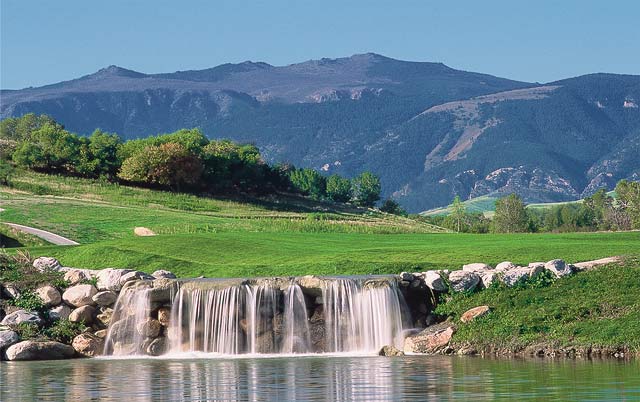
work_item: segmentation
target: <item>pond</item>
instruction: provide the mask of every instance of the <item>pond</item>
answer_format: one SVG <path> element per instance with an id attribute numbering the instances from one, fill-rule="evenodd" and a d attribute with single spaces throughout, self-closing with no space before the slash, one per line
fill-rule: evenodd
<path id="1" fill-rule="evenodd" d="M 236 357 L 232 358 L 213 357 L 124 359 L 81 359 L 61 361 L 0 362 L 0 401 L 62 400 L 179 401 L 232 401 L 354 401 L 497 400 L 544 400 L 583 401 L 640 400 L 640 361 L 593 360 L 503 359 L 437 356 L 408 356 L 395 358 L 371 356 L 323 356 Z"/>

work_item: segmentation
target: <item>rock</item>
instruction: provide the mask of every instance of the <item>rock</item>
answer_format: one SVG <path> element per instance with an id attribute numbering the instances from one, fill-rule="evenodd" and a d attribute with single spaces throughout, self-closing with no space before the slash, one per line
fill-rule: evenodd
<path id="1" fill-rule="evenodd" d="M 170 279 L 176 279 L 176 275 L 169 271 L 165 270 L 156 270 L 150 275 L 157 279 L 163 278 Z"/>
<path id="2" fill-rule="evenodd" d="M 405 354 L 404 352 L 396 348 L 396 347 L 392 345 L 388 345 L 381 348 L 378 354 L 380 356 L 404 356 Z"/>
<path id="3" fill-rule="evenodd" d="M 70 285 L 74 285 L 90 280 L 90 276 L 85 273 L 84 271 L 75 269 L 71 269 L 64 273 L 64 280 L 70 283 Z"/>
<path id="4" fill-rule="evenodd" d="M 509 261 L 505 261 L 496 265 L 495 270 L 499 272 L 503 272 L 507 271 L 516 267 L 516 265 Z"/>
<path id="5" fill-rule="evenodd" d="M 166 339 L 165 337 L 159 337 L 150 342 L 146 349 L 146 353 L 152 356 L 159 356 L 163 354 L 165 352 L 167 344 Z"/>
<path id="6" fill-rule="evenodd" d="M 0 330 L 0 358 L 2 357 L 4 350 L 13 345 L 17 343 L 20 339 L 19 335 L 15 332 L 11 330 Z"/>
<path id="7" fill-rule="evenodd" d="M 428 271 L 424 273 L 424 281 L 426 286 L 435 291 L 440 292 L 444 292 L 448 289 L 445 282 L 438 271 Z"/>
<path id="8" fill-rule="evenodd" d="M 97 321 L 106 327 L 108 327 L 111 321 L 113 313 L 113 310 L 110 308 L 104 308 L 102 312 L 96 316 Z"/>
<path id="9" fill-rule="evenodd" d="M 97 293 L 92 297 L 93 302 L 99 306 L 111 306 L 116 302 L 117 298 L 117 294 L 112 291 L 101 291 Z"/>
<path id="10" fill-rule="evenodd" d="M 33 267 L 37 269 L 37 270 L 41 272 L 50 271 L 57 271 L 62 267 L 58 260 L 54 258 L 50 257 L 40 257 L 35 259 L 33 263 Z"/>
<path id="11" fill-rule="evenodd" d="M 0 308 L 0 323 L 3 320 L 6 315 L 6 313 L 4 309 Z"/>
<path id="12" fill-rule="evenodd" d="M 508 271 L 503 274 L 502 280 L 507 286 L 511 287 L 522 281 L 524 281 L 534 277 L 543 271 L 543 268 L 538 266 L 533 268 L 525 267 L 517 267 Z"/>
<path id="13" fill-rule="evenodd" d="M 38 288 L 35 292 L 43 302 L 46 307 L 56 306 L 60 304 L 62 300 L 60 293 L 55 287 L 49 285 L 45 285 Z"/>
<path id="14" fill-rule="evenodd" d="M 484 273 L 481 277 L 481 281 L 482 285 L 485 289 L 490 287 L 498 278 L 498 274 L 496 271 L 498 270 L 491 270 L 493 271 L 488 271 Z"/>
<path id="15" fill-rule="evenodd" d="M 140 236 L 144 237 L 149 236 L 154 236 L 157 234 L 150 229 L 145 227 L 135 227 L 134 229 L 134 233 L 136 236 Z"/>
<path id="16" fill-rule="evenodd" d="M 178 282 L 171 279 L 161 278 L 155 280 L 151 282 L 152 287 L 149 291 L 148 295 L 151 302 L 160 304 L 167 304 L 171 302 L 173 295 L 177 294 L 179 287 Z"/>
<path id="17" fill-rule="evenodd" d="M 14 299 L 18 298 L 21 294 L 18 288 L 13 285 L 9 284 L 7 284 L 2 287 L 2 291 L 5 296 L 10 299 Z"/>
<path id="18" fill-rule="evenodd" d="M 105 339 L 108 333 L 108 331 L 107 329 L 103 329 L 95 332 L 95 336 Z"/>
<path id="19" fill-rule="evenodd" d="M 560 278 L 566 276 L 573 275 L 573 269 L 571 265 L 566 264 L 563 260 L 559 259 L 555 259 L 546 263 L 544 266 L 545 269 L 553 273 L 556 277 Z"/>
<path id="20" fill-rule="evenodd" d="M 159 321 L 154 319 L 148 318 L 148 319 L 138 324 L 136 328 L 139 334 L 145 337 L 154 338 L 160 334 L 162 327 Z"/>
<path id="21" fill-rule="evenodd" d="M 122 275 L 120 278 L 120 283 L 121 289 L 127 282 L 131 281 L 140 280 L 151 280 L 155 279 L 154 277 L 143 272 L 139 271 L 132 271 Z"/>
<path id="22" fill-rule="evenodd" d="M 273 332 L 268 331 L 256 336 L 255 351 L 257 353 L 275 353 L 276 351 L 275 346 L 275 342 Z"/>
<path id="23" fill-rule="evenodd" d="M 90 325 L 93 321 L 94 316 L 95 312 L 95 308 L 89 305 L 85 305 L 73 310 L 69 316 L 69 321 L 74 322 L 82 322 L 86 325 Z"/>
<path id="24" fill-rule="evenodd" d="M 595 260 L 577 263 L 573 265 L 575 271 L 586 271 L 590 270 L 595 269 L 601 266 L 611 264 L 618 264 L 624 260 L 620 257 L 614 256 L 616 257 L 611 257 Z"/>
<path id="25" fill-rule="evenodd" d="M 68 319 L 70 314 L 71 314 L 71 308 L 66 305 L 62 304 L 62 305 L 57 306 L 49 310 L 49 317 L 51 320 Z"/>
<path id="26" fill-rule="evenodd" d="M 489 265 L 482 263 L 471 263 L 473 264 L 469 264 L 463 265 L 463 266 L 462 270 L 468 272 L 476 273 L 480 273 L 484 271 L 490 270 L 492 269 Z"/>
<path id="27" fill-rule="evenodd" d="M 314 297 L 322 296 L 322 290 L 324 283 L 322 279 L 316 276 L 310 275 L 306 275 L 297 279 L 298 284 L 302 289 L 304 293 Z"/>
<path id="28" fill-rule="evenodd" d="M 462 322 L 465 323 L 469 322 L 473 320 L 478 317 L 484 316 L 490 312 L 490 307 L 486 305 L 475 307 L 473 308 L 468 310 L 464 313 L 462 314 L 461 319 Z"/>
<path id="29" fill-rule="evenodd" d="M 6 350 L 7 359 L 12 361 L 29 360 L 52 360 L 70 358 L 74 356 L 75 352 L 73 347 L 57 342 L 51 341 L 41 342 L 28 340 L 14 344 Z"/>
<path id="30" fill-rule="evenodd" d="M 539 269 L 540 268 L 544 268 L 545 264 L 544 262 L 532 262 L 528 264 L 529 269 L 530 268 L 535 268 Z"/>
<path id="31" fill-rule="evenodd" d="M 102 270 L 96 275 L 97 279 L 97 289 L 102 291 L 103 290 L 110 290 L 116 292 L 120 291 L 122 288 L 121 280 L 122 276 L 133 271 L 129 269 L 116 269 L 109 268 Z"/>
<path id="32" fill-rule="evenodd" d="M 170 322 L 171 309 L 168 307 L 160 307 L 158 310 L 158 320 L 162 326 L 168 327 Z"/>
<path id="33" fill-rule="evenodd" d="M 34 324 L 39 326 L 43 324 L 43 321 L 36 312 L 29 312 L 25 310 L 19 310 L 5 316 L 5 317 L 0 324 L 1 325 L 15 326 L 23 323 Z"/>
<path id="34" fill-rule="evenodd" d="M 448 345 L 456 329 L 452 324 L 446 322 L 441 324 L 433 325 L 418 333 L 407 337 L 404 342 L 404 353 L 425 353 L 427 354 L 436 353 Z"/>
<path id="35" fill-rule="evenodd" d="M 480 281 L 480 277 L 475 273 L 466 271 L 458 270 L 450 273 L 449 277 L 449 281 L 451 286 L 451 290 L 455 292 L 461 292 L 470 291 L 474 289 L 478 285 Z"/>
<path id="36" fill-rule="evenodd" d="M 72 346 L 75 351 L 79 354 L 88 357 L 92 357 L 97 356 L 101 354 L 104 348 L 104 339 L 95 335 L 88 333 L 84 333 L 75 337 L 72 342 Z"/>
<path id="37" fill-rule="evenodd" d="M 94 304 L 93 297 L 97 292 L 97 289 L 93 285 L 89 284 L 79 284 L 69 288 L 63 293 L 62 298 L 66 303 L 72 306 L 77 307 L 81 307 L 86 305 L 90 305 Z"/>
<path id="38" fill-rule="evenodd" d="M 415 279 L 413 274 L 406 272 L 402 272 L 400 275 L 400 279 L 404 281 L 408 281 L 410 282 L 414 280 Z"/>

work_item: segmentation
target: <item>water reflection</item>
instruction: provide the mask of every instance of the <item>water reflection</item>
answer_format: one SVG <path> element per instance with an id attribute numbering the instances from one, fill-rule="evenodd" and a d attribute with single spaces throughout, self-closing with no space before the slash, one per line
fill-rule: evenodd
<path id="1" fill-rule="evenodd" d="M 568 400 L 640 400 L 640 362 L 597 361 L 499 360 L 452 357 L 422 357 L 384 358 L 364 356 L 350 357 L 304 357 L 184 359 L 105 360 L 97 359 L 38 362 L 0 362 L 0 401 L 46 401 L 110 400 L 143 401 L 169 400 L 174 401 L 296 401 L 305 400 L 318 401 L 465 400 L 499 400 L 504 399 L 527 400 L 551 399 Z"/>

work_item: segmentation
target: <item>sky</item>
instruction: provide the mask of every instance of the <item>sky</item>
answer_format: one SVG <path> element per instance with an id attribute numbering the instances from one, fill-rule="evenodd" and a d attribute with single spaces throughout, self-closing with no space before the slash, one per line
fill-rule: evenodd
<path id="1" fill-rule="evenodd" d="M 43 85 L 76 78 L 110 65 L 115 65 L 147 73 L 207 68 L 229 62 L 262 61 L 275 65 L 285 65 L 323 57 L 336 58 L 358 53 L 373 52 L 402 60 L 442 62 L 451 67 L 530 82 L 547 82 L 594 72 L 640 74 L 640 0 L 603 1 L 579 0 L 494 1 L 464 0 L 453 1 L 303 0 L 287 1 L 197 0 L 119 0 L 99 1 L 77 0 L 0 0 L 0 89 L 14 89 Z"/>

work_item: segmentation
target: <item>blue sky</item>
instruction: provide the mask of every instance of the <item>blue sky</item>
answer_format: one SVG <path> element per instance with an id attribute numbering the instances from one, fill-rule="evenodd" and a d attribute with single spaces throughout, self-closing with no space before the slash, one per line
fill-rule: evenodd
<path id="1" fill-rule="evenodd" d="M 117 0 L 101 1 L 73 0 L 1 0 L 0 55 L 0 88 L 11 89 L 48 84 L 85 75 L 112 64 L 144 72 L 170 72 L 178 70 L 207 68 L 227 62 L 264 61 L 278 66 L 323 57 L 340 57 L 369 51 L 404 60 L 439 61 L 455 68 L 486 73 L 519 80 L 545 82 L 592 72 L 640 74 L 640 1 L 543 0 L 531 1 L 428 1 L 325 0 L 305 1 L 214 1 Z"/>

